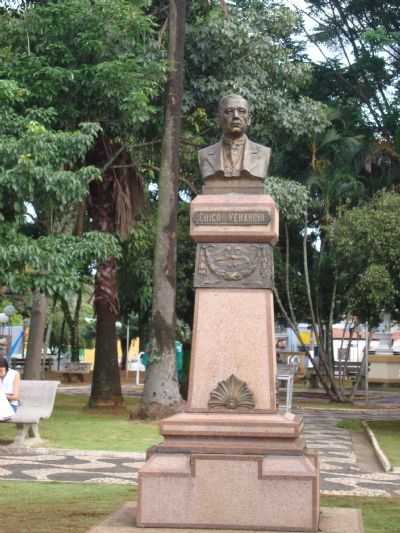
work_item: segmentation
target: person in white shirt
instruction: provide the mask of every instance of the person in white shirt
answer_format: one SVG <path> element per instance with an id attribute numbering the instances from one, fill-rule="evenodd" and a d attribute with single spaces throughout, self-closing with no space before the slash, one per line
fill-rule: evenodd
<path id="1" fill-rule="evenodd" d="M 20 388 L 20 376 L 18 372 L 14 370 L 9 368 L 8 362 L 6 358 L 0 356 L 0 388 L 5 394 L 15 413 L 19 404 Z"/>

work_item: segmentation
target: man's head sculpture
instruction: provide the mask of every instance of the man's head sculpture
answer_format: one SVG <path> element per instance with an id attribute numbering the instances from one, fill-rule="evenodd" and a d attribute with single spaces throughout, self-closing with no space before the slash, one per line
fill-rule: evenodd
<path id="1" fill-rule="evenodd" d="M 223 132 L 224 136 L 235 137 L 243 135 L 246 131 L 251 122 L 250 112 L 248 102 L 241 95 L 230 94 L 221 98 L 218 108 L 218 115 L 219 123 Z"/>
<path id="2" fill-rule="evenodd" d="M 226 192 L 263 193 L 264 189 L 264 180 L 267 174 L 271 152 L 270 148 L 257 144 L 247 138 L 246 132 L 251 123 L 249 104 L 245 98 L 236 94 L 230 94 L 221 98 L 218 108 L 218 119 L 222 132 L 222 139 L 217 143 L 199 151 L 199 160 L 200 170 L 205 183 L 203 193 L 209 194 L 214 193 L 218 194 Z"/>

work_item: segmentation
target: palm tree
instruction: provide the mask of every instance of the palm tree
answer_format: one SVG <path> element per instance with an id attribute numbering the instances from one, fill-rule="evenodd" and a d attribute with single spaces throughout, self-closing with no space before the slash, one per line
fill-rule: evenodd
<path id="1" fill-rule="evenodd" d="M 122 239 L 126 238 L 133 223 L 135 215 L 143 203 L 143 184 L 142 179 L 135 166 L 127 149 L 105 137 L 100 137 L 94 149 L 89 156 L 90 163 L 103 169 L 101 181 L 92 182 L 90 186 L 90 193 L 87 203 L 88 212 L 95 230 L 113 234 Z M 109 257 L 105 262 L 97 267 L 94 294 L 94 307 L 97 318 L 96 328 L 95 360 L 91 394 L 89 403 L 92 408 L 101 405 L 114 405 L 122 402 L 122 397 L 117 352 L 117 345 L 116 322 L 119 316 L 119 305 L 117 285 L 117 258 Z"/>

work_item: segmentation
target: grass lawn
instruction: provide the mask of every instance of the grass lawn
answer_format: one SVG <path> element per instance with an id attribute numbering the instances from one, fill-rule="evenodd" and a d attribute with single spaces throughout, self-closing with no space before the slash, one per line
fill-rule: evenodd
<path id="1" fill-rule="evenodd" d="M 0 530 L 6 532 L 31 533 L 82 533 L 94 525 L 99 523 L 109 514 L 120 507 L 125 501 L 131 501 L 136 498 L 135 488 L 118 485 L 91 485 L 56 483 L 22 482 L 5 481 L 0 483 L 0 508 L 7 510 L 1 515 Z M 364 520 L 365 533 L 398 533 L 400 520 L 400 498 L 322 497 L 321 506 L 361 508 Z"/>
<path id="2" fill-rule="evenodd" d="M 400 421 L 372 421 L 367 423 L 374 433 L 379 443 L 379 444 L 393 466 L 400 467 Z"/>
<path id="3" fill-rule="evenodd" d="M 400 498 L 371 498 L 349 497 L 342 497 L 326 496 L 321 498 L 321 506 L 355 508 L 361 509 L 363 517 L 365 533 L 398 533 L 400 521 Z M 345 533 L 352 533 L 350 532 L 342 532 Z"/>
<path id="4" fill-rule="evenodd" d="M 368 424 L 374 433 L 381 447 L 393 466 L 400 467 L 400 421 L 368 421 Z M 337 427 L 338 427 L 358 432 L 363 432 L 364 430 L 360 420 L 351 419 L 349 420 L 342 420 L 337 423 Z"/>
<path id="5" fill-rule="evenodd" d="M 356 419 L 346 419 L 348 420 L 343 420 L 339 421 L 336 425 L 337 427 L 345 429 L 356 432 L 363 432 L 365 431 L 363 426 L 360 420 Z"/>
<path id="6" fill-rule="evenodd" d="M 40 424 L 40 433 L 42 438 L 46 440 L 45 445 L 49 447 L 68 448 L 76 448 L 82 450 L 132 451 L 143 452 L 150 446 L 161 441 L 158 430 L 158 424 L 154 422 L 132 421 L 128 419 L 129 411 L 138 400 L 134 398 L 128 398 L 124 407 L 113 409 L 102 408 L 98 409 L 91 409 L 87 408 L 88 397 L 84 396 L 71 396 L 58 394 L 52 416 L 47 420 L 43 420 Z M 14 424 L 0 424 L 0 445 L 9 443 L 14 438 L 16 429 Z"/>
<path id="7" fill-rule="evenodd" d="M 336 410 L 353 409 L 357 408 L 353 403 L 347 402 L 335 402 L 327 400 L 326 401 L 320 400 L 309 400 L 297 399 L 295 398 L 293 402 L 295 408 L 310 408 L 326 410 Z M 285 401 L 282 396 L 282 405 Z"/>
<path id="8" fill-rule="evenodd" d="M 0 509 L 4 509 L 0 521 L 0 532 L 29 533 L 83 533 L 93 526 L 99 523 L 108 515 L 118 508 L 125 502 L 136 498 L 136 491 L 132 486 L 128 487 L 124 485 L 92 485 L 56 483 L 20 482 L 5 481 L 0 483 Z"/>

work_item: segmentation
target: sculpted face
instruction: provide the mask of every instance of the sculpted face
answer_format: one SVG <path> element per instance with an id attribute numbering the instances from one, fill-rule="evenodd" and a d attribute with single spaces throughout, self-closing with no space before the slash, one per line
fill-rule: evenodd
<path id="1" fill-rule="evenodd" d="M 249 107 L 247 101 L 240 96 L 233 95 L 224 98 L 220 103 L 219 116 L 220 125 L 223 131 L 224 135 L 232 137 L 238 137 L 243 135 L 250 123 Z"/>

